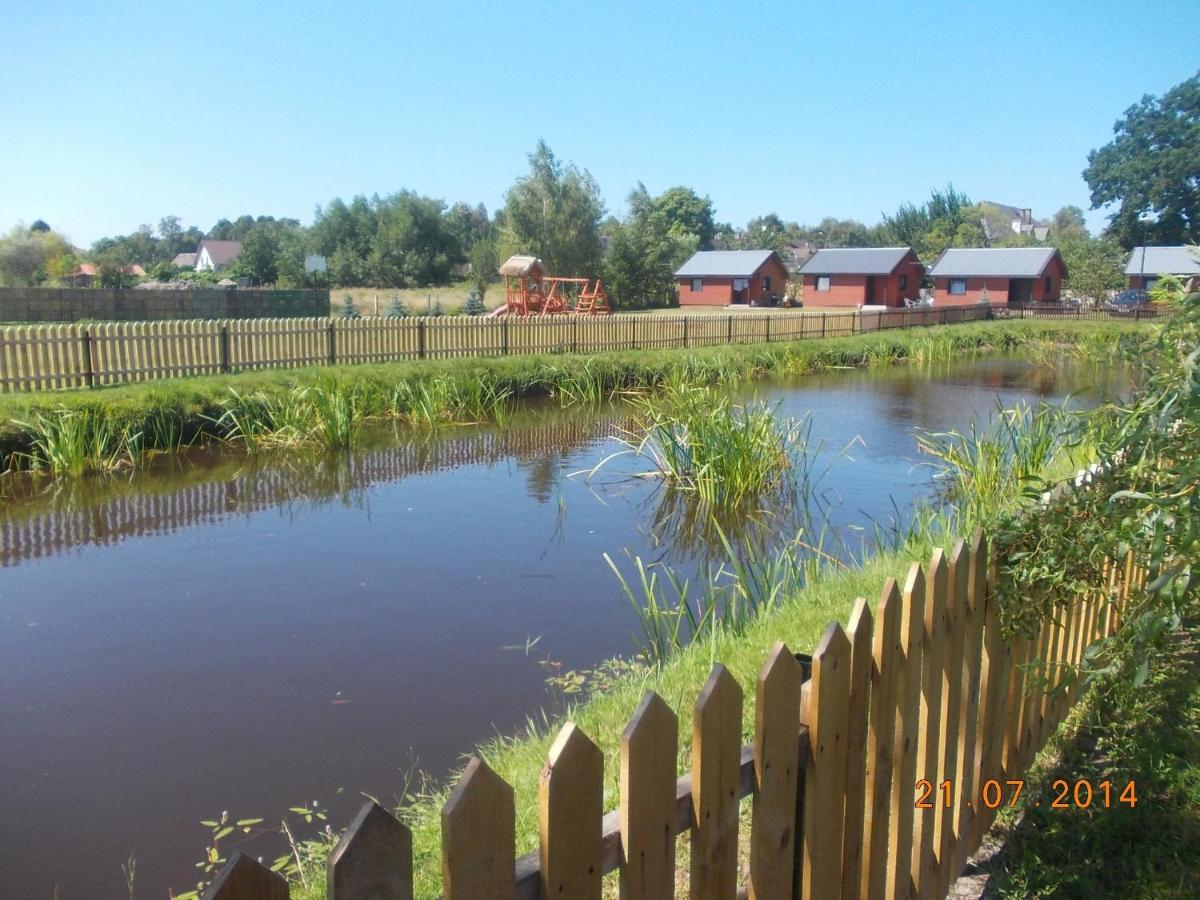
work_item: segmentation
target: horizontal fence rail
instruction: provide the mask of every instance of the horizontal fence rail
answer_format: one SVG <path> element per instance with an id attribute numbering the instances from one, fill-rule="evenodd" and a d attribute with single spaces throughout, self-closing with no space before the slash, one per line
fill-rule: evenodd
<path id="1" fill-rule="evenodd" d="M 1100 307 L 1086 307 L 1058 304 L 1038 304 L 1036 305 L 1011 305 L 1007 307 L 997 307 L 994 311 L 994 318 L 1043 318 L 1106 321 L 1116 320 L 1123 321 L 1152 321 L 1170 315 L 1169 309 L 1158 306 L 1140 306 L 1128 308 Z"/>
<path id="2" fill-rule="evenodd" d="M 989 318 L 989 308 L 985 307 L 878 310 L 822 313 L 784 312 L 720 315 L 618 315 L 603 317 L 559 316 L 520 318 L 448 317 L 231 319 L 13 326 L 0 328 L 0 392 L 73 389 L 173 378 L 257 370 L 410 360 L 697 347 L 843 336 L 861 332 L 977 321 Z"/>
<path id="3" fill-rule="evenodd" d="M 656 693 L 647 691 L 621 737 L 619 808 L 603 814 L 604 756 L 587 734 L 570 722 L 557 734 L 539 780 L 539 847 L 525 856 L 516 856 L 514 791 L 481 758 L 470 759 L 441 812 L 441 874 L 445 900 L 561 898 L 600 900 L 603 875 L 617 871 L 622 899 L 673 897 L 684 880 L 689 898 L 757 898 L 943 898 L 1045 743 L 1081 694 L 1081 681 L 1070 676 L 1091 642 L 1116 630 L 1130 593 L 1143 585 L 1145 573 L 1132 556 L 1104 565 L 1101 589 L 1085 596 L 1029 634 L 1008 638 L 1001 630 L 994 589 L 997 568 L 980 534 L 969 543 L 960 540 L 949 555 L 938 548 L 926 566 L 914 563 L 902 585 L 889 578 L 875 606 L 859 598 L 847 629 L 831 622 L 811 658 L 796 656 L 781 642 L 771 650 L 756 683 L 754 740 L 742 745 L 743 690 L 722 664 L 716 664 L 691 709 L 691 772 L 678 776 L 679 715 Z M 328 860 L 329 900 L 368 897 L 404 900 L 413 896 L 412 835 L 405 826 L 374 802 L 367 802 Z M 203 896 L 207 900 L 288 900 L 287 880 L 248 856 L 235 852 Z M 679 836 L 689 838 L 688 863 L 676 870 Z M 747 798 L 749 835 L 739 835 Z"/>

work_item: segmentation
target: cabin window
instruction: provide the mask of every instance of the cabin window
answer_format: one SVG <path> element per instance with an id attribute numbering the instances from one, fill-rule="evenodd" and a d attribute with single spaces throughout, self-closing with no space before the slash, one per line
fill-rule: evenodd
<path id="1" fill-rule="evenodd" d="M 901 291 L 907 290 L 908 286 L 908 277 L 906 273 L 901 273 L 898 278 L 898 286 Z"/>
<path id="2" fill-rule="evenodd" d="M 693 278 L 691 281 L 691 291 L 695 293 L 702 292 L 703 286 L 703 280 L 700 278 Z"/>
<path id="3" fill-rule="evenodd" d="M 828 292 L 830 289 L 831 278 L 827 275 L 816 276 L 816 291 L 821 292 Z"/>
<path id="4" fill-rule="evenodd" d="M 767 292 L 771 290 L 771 279 L 768 275 L 762 278 L 762 291 Z"/>
<path id="5" fill-rule="evenodd" d="M 749 285 L 749 279 L 743 278 L 734 278 L 732 287 L 736 291 L 742 291 L 747 289 Z"/>
<path id="6" fill-rule="evenodd" d="M 954 295 L 965 295 L 967 283 L 965 278 L 953 278 L 949 280 L 949 294 Z"/>

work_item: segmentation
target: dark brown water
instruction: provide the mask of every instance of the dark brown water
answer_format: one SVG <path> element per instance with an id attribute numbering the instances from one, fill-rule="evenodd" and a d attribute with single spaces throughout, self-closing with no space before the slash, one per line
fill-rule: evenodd
<path id="1" fill-rule="evenodd" d="M 238 459 L 204 453 L 116 481 L 8 484 L 0 531 L 0 898 L 124 897 L 120 864 L 135 851 L 139 899 L 191 889 L 206 834 L 198 820 L 219 815 L 280 817 L 288 807 L 317 802 L 343 825 L 364 792 L 387 801 L 402 791 L 411 765 L 442 775 L 481 738 L 518 728 L 530 714 L 555 701 L 539 661 L 548 655 L 571 669 L 634 650 L 634 621 L 601 554 L 627 550 L 690 570 L 711 550 L 700 537 L 675 530 L 687 511 L 665 506 L 653 483 L 618 478 L 622 463 L 591 480 L 568 477 L 612 453 L 622 413 L 615 409 L 569 415 L 547 409 L 518 417 L 509 428 L 454 428 L 425 437 L 377 435 L 360 452 L 337 458 Z M 755 386 L 787 416 L 811 415 L 813 442 L 823 442 L 817 523 L 851 548 L 930 490 L 928 469 L 920 468 L 913 429 L 961 429 L 1002 402 L 1078 395 L 1083 404 L 1120 386 L 1119 376 L 1087 366 L 1046 369 L 1018 360 L 984 358 L 939 371 L 851 371 Z M 784 513 L 766 529 L 791 538 L 798 519 Z"/>

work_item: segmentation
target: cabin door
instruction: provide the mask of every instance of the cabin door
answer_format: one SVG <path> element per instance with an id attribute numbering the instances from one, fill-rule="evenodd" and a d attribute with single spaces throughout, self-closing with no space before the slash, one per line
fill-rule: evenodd
<path id="1" fill-rule="evenodd" d="M 864 295 L 864 304 L 871 305 L 875 303 L 875 292 L 876 280 L 874 276 L 866 276 L 865 290 Z"/>

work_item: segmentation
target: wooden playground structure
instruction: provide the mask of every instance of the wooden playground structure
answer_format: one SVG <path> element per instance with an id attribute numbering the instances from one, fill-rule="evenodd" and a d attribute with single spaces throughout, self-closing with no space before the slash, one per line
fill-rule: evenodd
<path id="1" fill-rule="evenodd" d="M 600 316 L 612 313 L 601 279 L 595 279 L 594 286 L 588 278 L 547 276 L 540 260 L 533 256 L 513 255 L 498 269 L 505 281 L 505 304 L 490 315 L 541 316 L 571 313 L 584 316 Z"/>

